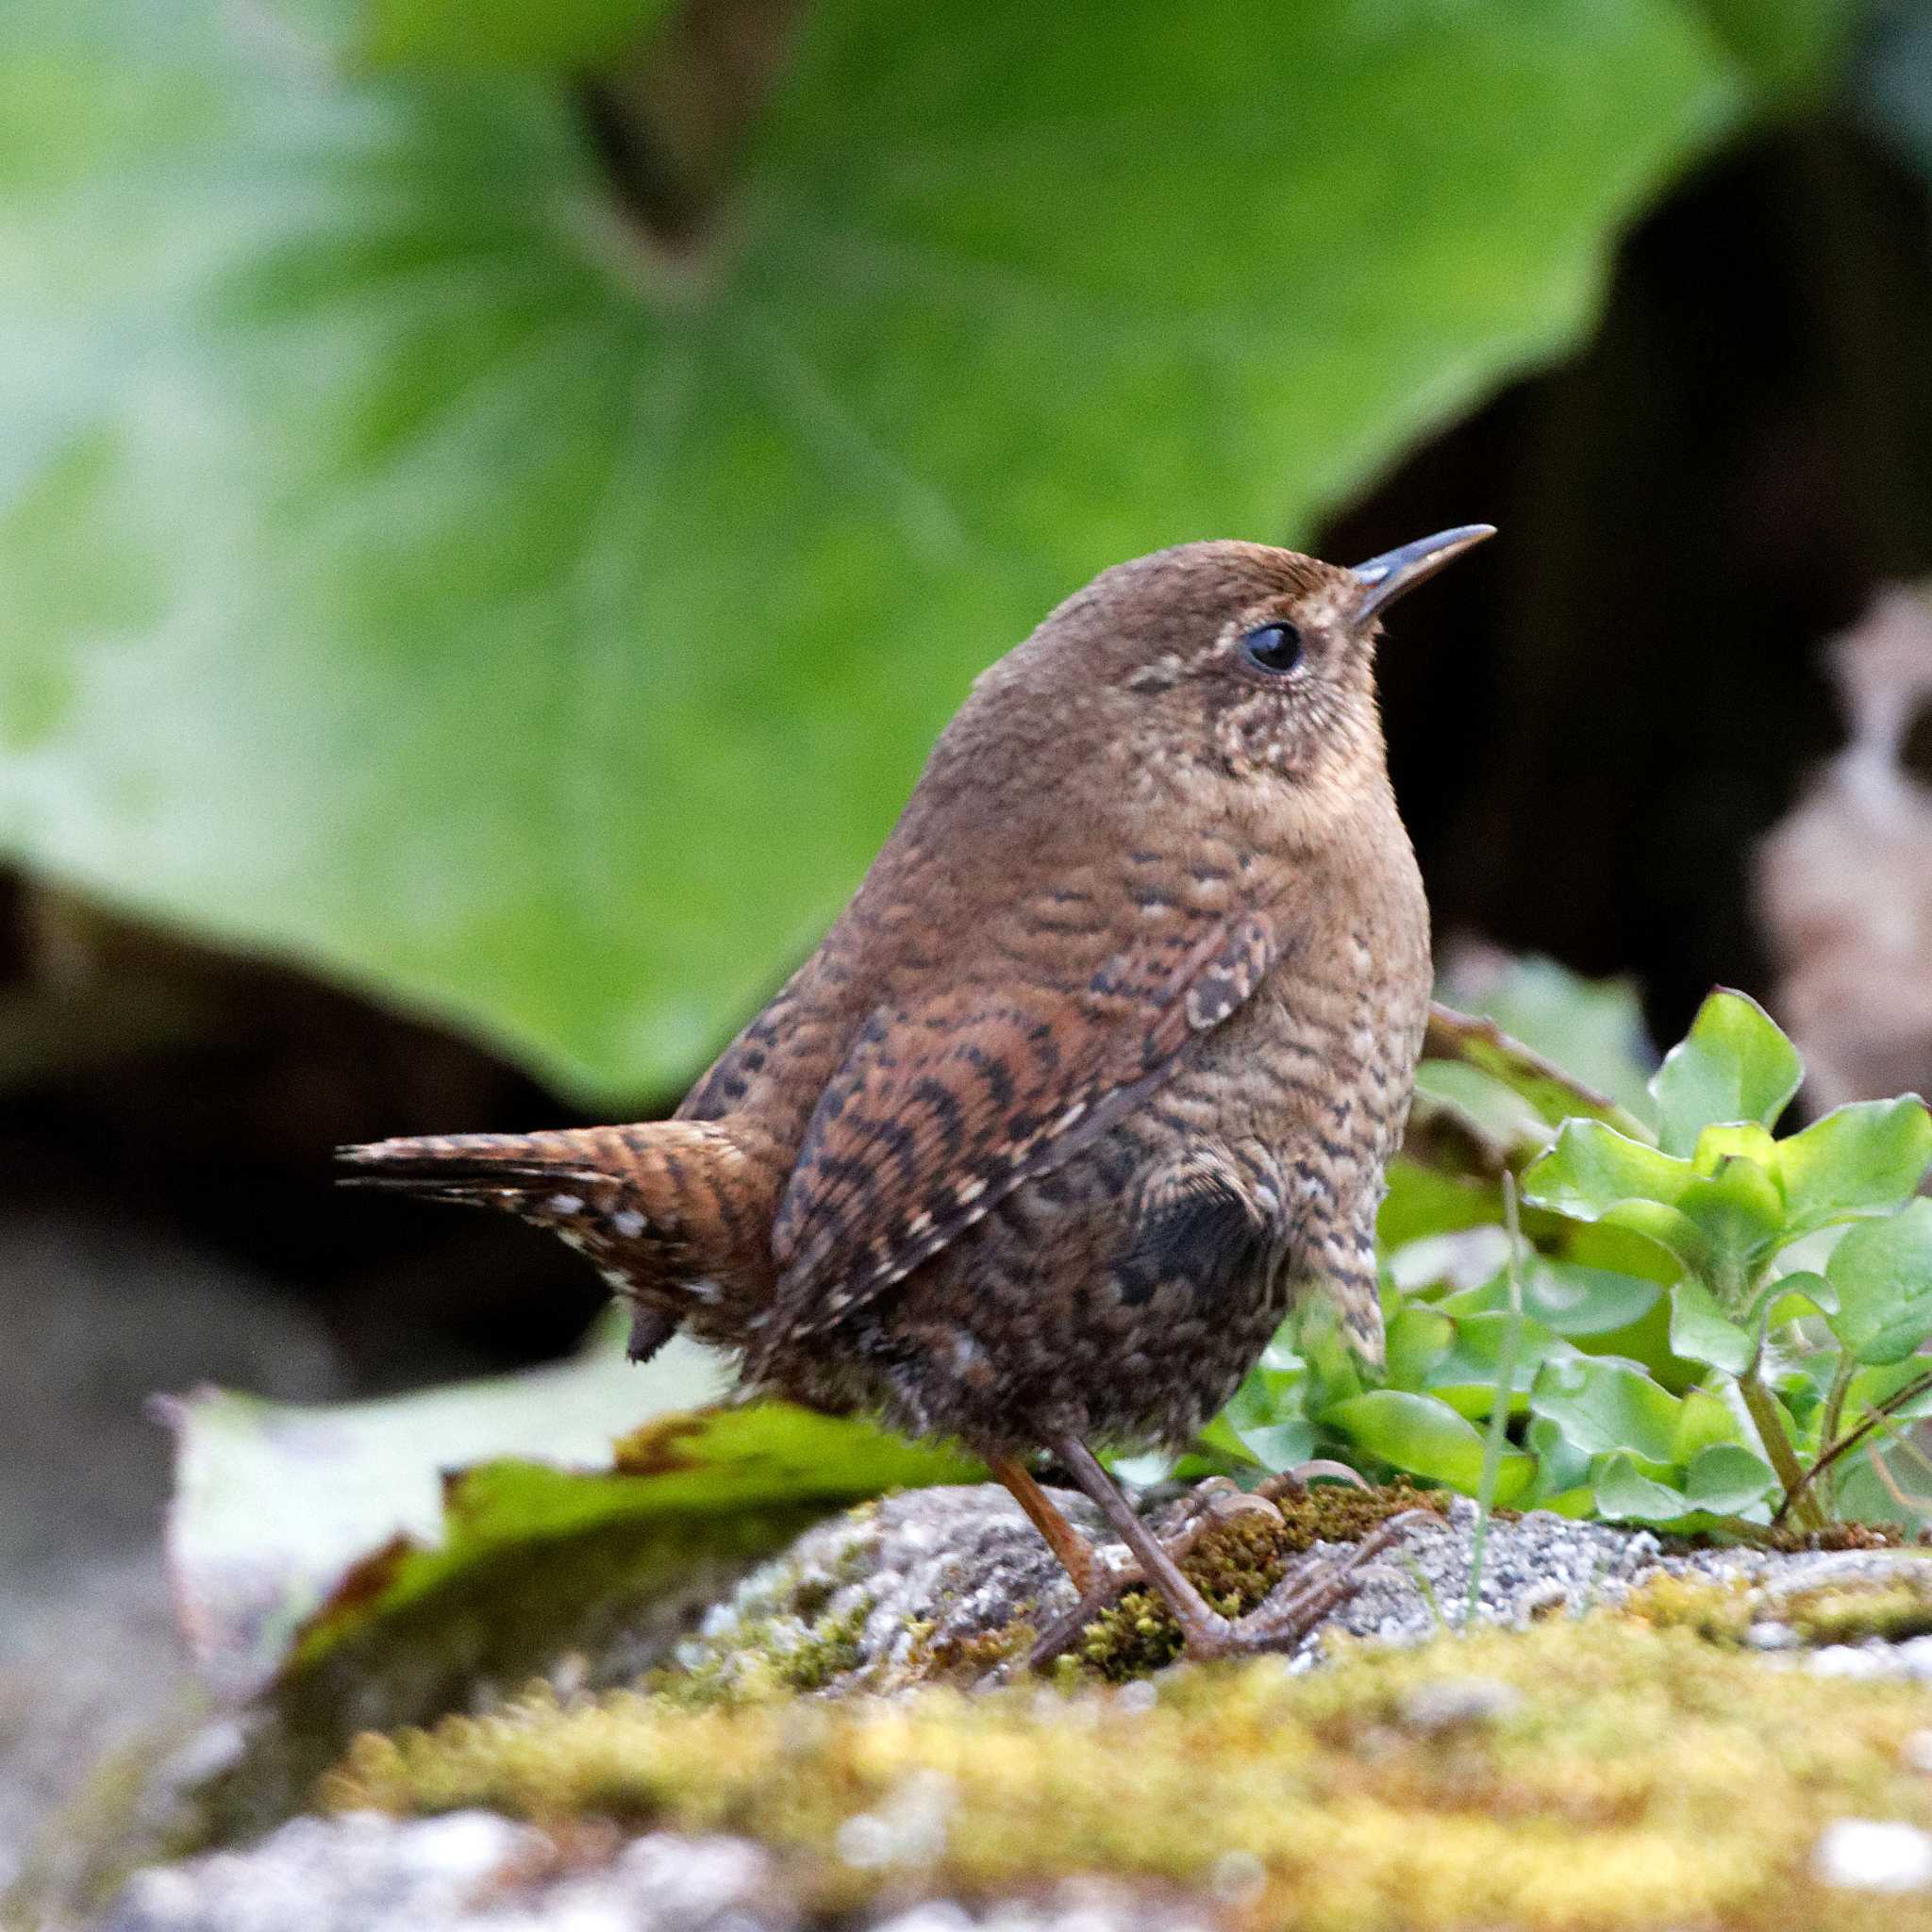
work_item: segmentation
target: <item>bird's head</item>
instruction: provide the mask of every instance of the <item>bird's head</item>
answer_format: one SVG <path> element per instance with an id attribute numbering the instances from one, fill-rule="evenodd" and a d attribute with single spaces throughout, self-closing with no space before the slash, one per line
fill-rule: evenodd
<path id="1" fill-rule="evenodd" d="M 1058 608 L 1028 639 L 982 676 L 971 706 L 1057 746 L 1063 765 L 1067 749 L 1084 747 L 1117 767 L 1130 786 L 1136 774 L 1156 787 L 1206 776 L 1218 789 L 1251 790 L 1257 805 L 1284 791 L 1341 804 L 1362 784 L 1383 781 L 1383 745 L 1372 672 L 1382 613 L 1396 599 L 1494 531 L 1477 524 L 1445 530 L 1347 569 L 1283 549 L 1234 541 L 1185 544 L 1112 567 Z"/>

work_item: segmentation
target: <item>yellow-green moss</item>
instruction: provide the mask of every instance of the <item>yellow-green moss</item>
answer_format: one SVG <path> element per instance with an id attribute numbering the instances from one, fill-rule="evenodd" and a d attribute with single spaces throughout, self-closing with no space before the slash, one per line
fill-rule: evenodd
<path id="1" fill-rule="evenodd" d="M 1624 1612 L 1656 1628 L 1688 1630 L 1710 1642 L 1731 1647 L 1741 1646 L 1752 1624 L 1758 1619 L 1761 1591 L 1744 1577 L 1721 1580 L 1661 1572 L 1628 1595 L 1623 1607 Z"/>
<path id="2" fill-rule="evenodd" d="M 1776 1614 L 1807 1642 L 1815 1645 L 1857 1643 L 1874 1637 L 1893 1642 L 1932 1632 L 1932 1566 L 1924 1576 L 1900 1574 L 1882 1579 L 1851 1579 L 1830 1582 L 1779 1595 L 1775 1603 Z"/>
<path id="3" fill-rule="evenodd" d="M 1319 1542 L 1354 1542 L 1391 1516 L 1418 1507 L 1442 1508 L 1442 1496 L 1399 1484 L 1370 1490 L 1329 1484 L 1278 1500 L 1279 1523 L 1258 1512 L 1241 1515 L 1206 1532 L 1185 1557 L 1182 1565 L 1214 1607 L 1233 1617 L 1260 1604 L 1292 1560 Z M 1117 1683 L 1163 1668 L 1180 1657 L 1181 1634 L 1163 1600 L 1149 1589 L 1125 1591 L 1115 1607 L 1096 1618 L 1071 1654 L 1074 1674 L 1087 1670 Z"/>
<path id="4" fill-rule="evenodd" d="M 1871 1576 L 1846 1576 L 1797 1590 L 1774 1590 L 1744 1580 L 1716 1581 L 1689 1576 L 1660 1574 L 1630 1595 L 1624 1610 L 1658 1627 L 1687 1628 L 1716 1643 L 1742 1644 L 1752 1625 L 1768 1621 L 1786 1626 L 1806 1645 L 1856 1644 L 1874 1638 L 1894 1642 L 1932 1632 L 1932 1561 L 1923 1567 Z"/>
<path id="5" fill-rule="evenodd" d="M 1932 1926 L 1932 1903 L 1826 1891 L 1811 1878 L 1811 1851 L 1823 1823 L 1842 1815 L 1932 1824 L 1932 1778 L 1910 1769 L 1901 1747 L 1932 1722 L 1932 1687 L 1820 1678 L 1707 1643 L 1690 1631 L 1603 1612 L 1584 1622 L 1441 1641 L 1415 1651 L 1350 1648 L 1330 1670 L 1295 1676 L 1278 1659 L 1195 1672 L 1126 1692 L 1090 1687 L 1071 1701 L 1032 1686 L 977 1698 L 941 1688 L 886 1700 L 797 1700 L 688 1711 L 633 1692 L 566 1707 L 538 1694 L 497 1716 L 358 1742 L 324 1788 L 328 1805 L 412 1812 L 482 1805 L 544 1824 L 591 1818 L 753 1835 L 777 1849 L 810 1908 L 833 1912 L 926 1888 L 974 1896 L 1007 1891 L 1082 1870 L 1217 1889 L 1240 1924 L 1284 1932 L 1388 1932 L 1423 1925 L 1583 1932 L 1721 1924 L 1731 1932 L 1829 1924 L 1839 1932 Z M 1482 1679 L 1469 1721 L 1444 1725 L 1428 1686 Z"/>

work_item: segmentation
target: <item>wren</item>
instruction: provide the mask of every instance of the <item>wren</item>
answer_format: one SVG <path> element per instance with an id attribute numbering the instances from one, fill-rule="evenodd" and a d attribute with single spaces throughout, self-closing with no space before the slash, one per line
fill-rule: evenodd
<path id="1" fill-rule="evenodd" d="M 1100 1566 L 1021 1458 L 1044 1447 L 1095 1502 L 1174 1610 L 1195 1657 L 1291 1643 L 1349 1584 L 1344 1574 L 1293 1581 L 1240 1622 L 1216 1613 L 1130 1507 L 1088 1444 L 1183 1446 L 1228 1400 L 1298 1296 L 1327 1295 L 1361 1355 L 1382 1353 L 1374 1231 L 1385 1169 L 1404 1131 L 1431 987 L 1429 923 L 1421 879 L 1387 773 L 1372 657 L 1388 604 L 1493 531 L 1471 525 L 1346 568 L 1244 541 L 1192 542 L 1108 569 L 982 675 L 941 736 L 894 830 L 824 941 L 663 1122 L 568 1131 L 401 1139 L 343 1150 L 358 1178 L 441 1199 L 492 1205 L 551 1228 L 588 1257 L 633 1310 L 633 1355 L 646 1357 L 678 1328 L 735 1353 L 745 1386 L 834 1412 L 871 1411 L 910 1434 L 956 1437 L 978 1452 L 1046 1537 L 1087 1600 Z"/>

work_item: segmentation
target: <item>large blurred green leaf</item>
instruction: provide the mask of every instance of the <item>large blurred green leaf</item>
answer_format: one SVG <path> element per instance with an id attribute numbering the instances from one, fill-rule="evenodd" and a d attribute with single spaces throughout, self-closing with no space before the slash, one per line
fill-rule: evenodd
<path id="1" fill-rule="evenodd" d="M 706 258 L 677 267 L 648 258 L 616 218 L 562 88 L 515 74 L 345 82 L 266 14 L 188 0 L 25 0 L 0 32 L 0 845 L 122 904 L 240 942 L 284 951 L 473 1024 L 581 1092 L 615 1099 L 681 1079 L 803 949 L 857 878 L 969 677 L 1099 565 L 1184 537 L 1294 535 L 1416 436 L 1585 325 L 1617 225 L 1747 109 L 1749 83 L 1692 7 L 1660 0 L 1154 5 L 819 5 Z"/>
<path id="2" fill-rule="evenodd" d="M 568 71 L 608 59 L 641 42 L 669 8 L 670 0 L 546 0 L 532 6 L 528 0 L 361 0 L 349 41 L 350 58 L 374 67 L 436 62 L 459 67 L 559 69 Z"/>
<path id="3" fill-rule="evenodd" d="M 439 1591 L 479 1591 L 496 1560 L 517 1551 L 550 1550 L 561 1603 L 575 1548 L 617 1530 L 641 1539 L 680 1524 L 664 1587 L 708 1553 L 753 1557 L 794 1533 L 811 1515 L 893 1487 L 972 1478 L 978 1466 L 944 1448 L 912 1444 L 866 1422 L 837 1420 L 783 1406 L 707 1409 L 727 1380 L 718 1357 L 679 1341 L 641 1370 L 603 1344 L 573 1363 L 397 1399 L 302 1408 L 207 1390 L 167 1405 L 175 1436 L 176 1492 L 167 1531 L 171 1582 L 187 1635 L 209 1681 L 229 1693 L 252 1692 L 292 1663 L 308 1669 L 350 1636 Z"/>

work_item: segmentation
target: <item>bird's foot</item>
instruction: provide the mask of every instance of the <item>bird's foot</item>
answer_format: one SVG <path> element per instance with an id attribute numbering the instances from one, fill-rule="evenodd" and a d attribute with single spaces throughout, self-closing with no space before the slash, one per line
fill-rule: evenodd
<path id="1" fill-rule="evenodd" d="M 1095 1574 L 1074 1606 L 1050 1624 L 1038 1640 L 1027 1659 L 1027 1668 L 1041 1671 L 1073 1647 L 1088 1625 L 1112 1607 L 1127 1590 L 1150 1581 L 1141 1564 L 1129 1554 L 1110 1557 L 1093 1554 Z M 1187 1511 L 1176 1530 L 1162 1544 L 1176 1561 L 1183 1559 L 1208 1532 L 1244 1516 L 1262 1515 L 1278 1524 L 1282 1518 L 1271 1498 L 1257 1491 L 1243 1491 L 1228 1478 L 1216 1476 L 1200 1483 L 1189 1496 Z"/>
<path id="2" fill-rule="evenodd" d="M 1288 1571 L 1259 1605 L 1237 1619 L 1209 1611 L 1203 1617 L 1192 1606 L 1172 1605 L 1181 1625 L 1187 1657 L 1196 1661 L 1291 1650 L 1361 1587 L 1363 1568 L 1400 1541 L 1407 1529 L 1424 1520 L 1424 1512 L 1412 1510 L 1384 1520 L 1343 1555 L 1334 1558 L 1304 1557 Z"/>
<path id="3" fill-rule="evenodd" d="M 1191 1589 L 1191 1602 L 1168 1597 L 1169 1607 L 1181 1627 L 1186 1657 L 1195 1661 L 1291 1649 L 1360 1587 L 1363 1567 L 1399 1541 L 1408 1527 L 1423 1520 L 1424 1511 L 1406 1511 L 1380 1524 L 1344 1554 L 1334 1558 L 1303 1557 L 1291 1568 L 1259 1605 L 1238 1619 L 1217 1613 Z M 1027 1659 L 1027 1668 L 1040 1672 L 1074 1647 L 1088 1627 L 1128 1589 L 1151 1583 L 1141 1564 L 1131 1558 L 1108 1561 L 1104 1573 L 1074 1607 L 1042 1631 Z M 1178 1535 L 1162 1546 L 1178 1562 L 1208 1531 L 1245 1515 L 1264 1512 L 1279 1520 L 1271 1499 L 1259 1491 L 1243 1492 L 1217 1478 Z M 1278 1496 L 1299 1487 L 1292 1475 L 1269 1484 Z"/>

